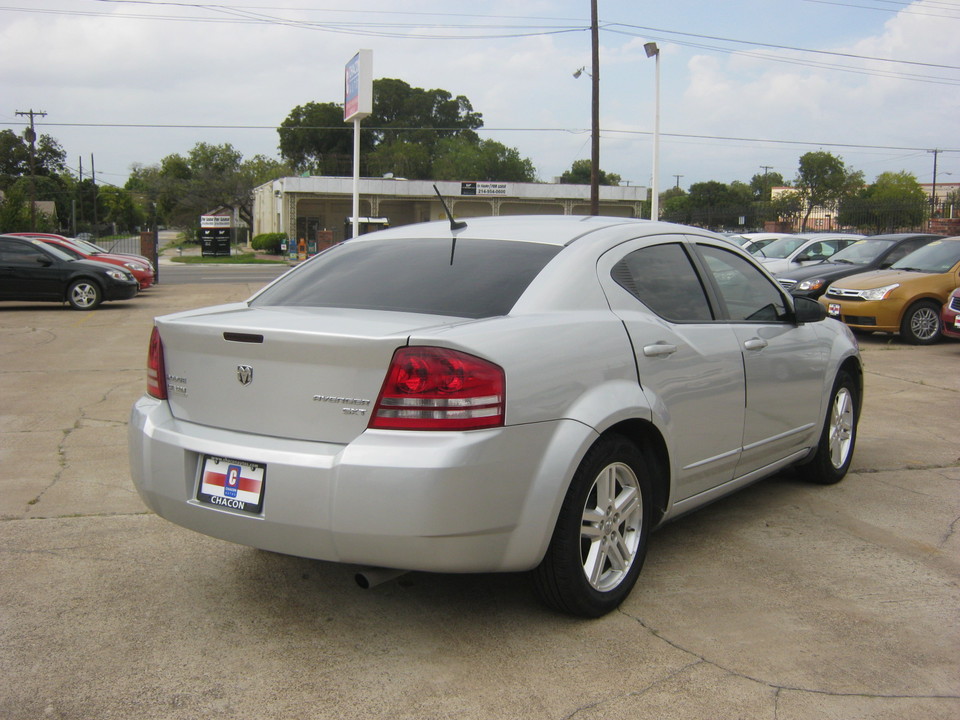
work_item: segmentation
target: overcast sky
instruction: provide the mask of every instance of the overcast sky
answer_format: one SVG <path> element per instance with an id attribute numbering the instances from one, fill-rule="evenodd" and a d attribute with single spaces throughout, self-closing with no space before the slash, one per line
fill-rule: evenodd
<path id="1" fill-rule="evenodd" d="M 485 122 L 481 135 L 514 147 L 533 161 L 541 180 L 549 181 L 590 153 L 590 79 L 572 73 L 590 63 L 590 0 L 275 0 L 223 0 L 209 3 L 154 0 L 0 0 L 0 127 L 23 132 L 25 119 L 16 112 L 43 111 L 37 129 L 58 139 L 74 172 L 82 160 L 85 176 L 94 157 L 98 181 L 122 186 L 133 164 L 151 165 L 170 153 L 186 154 L 197 142 L 230 143 L 247 158 L 260 154 L 278 158 L 276 127 L 297 104 L 343 101 L 343 66 L 361 47 L 373 50 L 373 77 L 399 78 L 416 87 L 441 88 L 468 97 Z M 655 62 L 644 54 L 643 43 L 655 40 L 661 49 L 661 188 L 710 180 L 747 182 L 766 167 L 792 180 L 803 152 L 829 150 L 872 181 L 880 172 L 908 170 L 924 183 L 933 180 L 934 149 L 939 149 L 937 182 L 960 182 L 960 0 L 599 0 L 601 60 L 601 167 L 636 185 L 651 184 Z"/>

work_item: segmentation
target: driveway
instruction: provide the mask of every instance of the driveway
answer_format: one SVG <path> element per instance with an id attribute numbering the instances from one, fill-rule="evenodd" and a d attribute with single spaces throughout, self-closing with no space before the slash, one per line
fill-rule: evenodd
<path id="1" fill-rule="evenodd" d="M 593 622 L 555 615 L 535 603 L 524 576 L 410 574 L 369 590 L 359 589 L 349 568 L 231 545 L 175 527 L 145 511 L 128 478 L 125 424 L 130 407 L 144 389 L 147 342 L 154 314 L 246 298 L 257 284 L 156 286 L 135 299 L 82 314 L 51 305 L 0 305 L 0 719 L 100 720 L 226 718 L 467 719 L 722 718 L 794 720 L 820 718 L 951 719 L 960 718 L 960 537 L 960 342 L 913 348 L 882 337 L 865 339 L 866 400 L 859 442 L 849 478 L 835 487 L 810 487 L 789 474 L 770 479 L 655 532 L 640 583 L 620 610 Z"/>

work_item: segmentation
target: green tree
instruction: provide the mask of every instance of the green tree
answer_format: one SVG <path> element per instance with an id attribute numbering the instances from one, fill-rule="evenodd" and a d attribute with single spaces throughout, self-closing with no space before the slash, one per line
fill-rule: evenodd
<path id="1" fill-rule="evenodd" d="M 289 173 L 290 168 L 284 164 L 259 155 L 248 161 L 244 161 L 241 153 L 229 144 L 215 145 L 198 142 L 186 155 L 172 154 L 163 158 L 157 166 L 134 166 L 125 188 L 135 195 L 140 205 L 142 217 L 149 219 L 156 217 L 159 221 L 181 228 L 197 228 L 201 215 L 219 207 L 226 207 L 236 210 L 248 223 L 252 223 L 251 191 L 256 186 Z"/>
<path id="2" fill-rule="evenodd" d="M 454 180 L 465 179 L 483 181 L 525 182 L 535 182 L 536 174 L 532 161 L 521 157 L 518 150 L 489 139 L 474 143 L 469 137 L 444 138 L 438 143 L 437 154 L 432 167 L 432 177 L 438 180 Z"/>
<path id="3" fill-rule="evenodd" d="M 591 179 L 592 161 L 589 159 L 578 159 L 573 162 L 570 169 L 566 171 L 560 176 L 560 184 L 576 184 L 587 185 L 591 184 Z M 621 181 L 621 176 L 613 173 L 607 173 L 601 169 L 598 171 L 599 185 L 615 186 L 619 185 Z"/>
<path id="4" fill-rule="evenodd" d="M 803 204 L 799 193 L 792 191 L 786 191 L 779 194 L 771 200 L 768 206 L 768 215 L 765 219 L 788 221 L 792 223 L 800 216 L 803 210 Z"/>
<path id="5" fill-rule="evenodd" d="M 145 219 L 145 210 L 135 202 L 134 196 L 130 191 L 113 186 L 105 186 L 98 189 L 98 208 L 102 208 L 102 212 L 98 212 L 98 219 L 103 222 L 113 224 L 119 232 L 132 232 L 136 227 L 144 225 Z"/>
<path id="6" fill-rule="evenodd" d="M 351 127 L 343 121 L 343 105 L 330 102 L 324 103 L 309 102 L 304 105 L 295 107 L 277 130 L 280 139 L 279 150 L 282 158 L 286 160 L 296 172 L 310 171 L 319 174 L 341 174 L 338 170 L 344 159 L 353 156 L 353 133 Z M 369 133 L 361 133 L 361 152 L 368 152 L 373 149 L 373 136 Z"/>
<path id="7" fill-rule="evenodd" d="M 30 144 L 11 130 L 0 130 L 0 189 L 8 188 L 16 179 L 30 175 Z M 66 153 L 56 140 L 47 134 L 40 134 L 35 145 L 34 168 L 37 175 L 50 177 L 59 175 L 66 172 L 65 162 Z"/>
<path id="8" fill-rule="evenodd" d="M 371 174 L 390 172 L 413 178 L 427 178 L 441 140 L 463 136 L 476 144 L 480 142 L 475 130 L 482 127 L 482 115 L 474 111 L 466 96 L 454 96 L 446 90 L 416 88 L 399 79 L 378 79 L 373 82 L 373 114 L 363 122 L 360 140 L 361 170 Z M 344 123 L 342 105 L 330 102 L 322 103 L 311 102 L 294 108 L 278 129 L 281 156 L 295 171 L 331 175 L 346 175 L 352 171 L 353 136 L 352 126 Z"/>
<path id="9" fill-rule="evenodd" d="M 660 208 L 661 218 L 666 221 L 685 224 L 689 224 L 691 215 L 690 210 L 690 199 L 687 193 L 679 187 L 672 187 L 662 193 L 660 197 Z"/>
<path id="10" fill-rule="evenodd" d="M 402 138 L 411 142 L 419 142 L 431 148 L 442 139 L 463 136 L 476 142 L 479 138 L 474 131 L 483 126 L 482 115 L 474 111 L 471 102 L 464 96 L 454 96 L 446 90 L 416 88 L 401 80 L 385 78 L 373 81 L 373 113 L 366 122 L 373 130 L 374 144 L 394 142 Z"/>
<path id="11" fill-rule="evenodd" d="M 26 231 L 30 229 L 30 221 L 29 198 L 24 192 L 22 187 L 12 186 L 0 192 L 0 227 L 9 232 Z"/>
<path id="12" fill-rule="evenodd" d="M 781 187 L 785 185 L 783 175 L 777 172 L 768 172 L 761 174 L 755 174 L 750 181 L 750 187 L 753 193 L 755 200 L 769 202 L 772 198 L 771 188 L 776 187 Z"/>
<path id="13" fill-rule="evenodd" d="M 863 172 L 847 170 L 842 159 L 828 152 L 817 151 L 807 153 L 800 158 L 798 174 L 794 184 L 804 208 L 803 219 L 800 232 L 804 232 L 811 213 L 817 207 L 836 210 L 842 199 L 855 193 L 863 184 Z"/>
<path id="14" fill-rule="evenodd" d="M 380 143 L 366 158 L 366 164 L 370 175 L 379 176 L 390 174 L 396 177 L 411 179 L 426 179 L 430 178 L 433 159 L 429 150 L 425 145 L 401 138 L 393 142 Z"/>
<path id="15" fill-rule="evenodd" d="M 842 198 L 840 202 L 838 216 L 841 223 L 854 226 L 877 233 L 892 232 L 898 229 L 908 229 L 921 226 L 928 213 L 929 208 L 928 199 L 915 176 L 905 171 L 899 172 L 887 172 L 880 174 L 872 185 L 860 189 L 856 194 Z"/>

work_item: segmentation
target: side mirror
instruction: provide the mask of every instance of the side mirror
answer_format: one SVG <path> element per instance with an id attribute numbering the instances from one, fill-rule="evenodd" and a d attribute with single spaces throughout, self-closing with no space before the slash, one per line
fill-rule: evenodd
<path id="1" fill-rule="evenodd" d="M 804 296 L 795 296 L 793 299 L 794 303 L 795 319 L 798 325 L 813 322 L 819 322 L 823 320 L 827 317 L 827 311 L 825 307 L 817 301 Z"/>
<path id="2" fill-rule="evenodd" d="M 51 258 L 44 256 L 36 258 L 36 263 L 43 267 L 49 267 L 53 264 L 53 260 Z"/>

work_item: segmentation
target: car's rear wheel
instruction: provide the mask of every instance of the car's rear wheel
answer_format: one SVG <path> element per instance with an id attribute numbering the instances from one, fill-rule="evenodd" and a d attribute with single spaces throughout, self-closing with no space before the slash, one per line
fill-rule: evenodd
<path id="1" fill-rule="evenodd" d="M 565 498 L 546 556 L 533 574 L 535 590 L 545 603 L 563 612 L 586 617 L 598 617 L 618 607 L 635 585 L 645 558 L 651 513 L 650 469 L 643 455 L 635 445 L 620 435 L 610 435 L 602 438 L 590 449 L 578 468 Z"/>
<path id="2" fill-rule="evenodd" d="M 827 485 L 837 483 L 844 478 L 849 468 L 854 451 L 857 433 L 859 404 L 857 384 L 848 372 L 842 370 L 836 378 L 833 388 L 830 405 L 816 452 L 811 461 L 803 466 L 801 471 L 806 479 L 817 484 Z"/>
<path id="3" fill-rule="evenodd" d="M 941 333 L 940 322 L 940 310 L 939 306 L 930 301 L 919 301 L 908 308 L 902 320 L 900 333 L 903 340 L 908 343 L 921 345 L 932 344 L 938 341 Z"/>
<path id="4" fill-rule="evenodd" d="M 99 286 L 95 282 L 88 280 L 78 280 L 71 284 L 67 293 L 67 301 L 73 309 L 80 310 L 91 310 L 97 307 L 102 301 L 102 292 Z"/>

